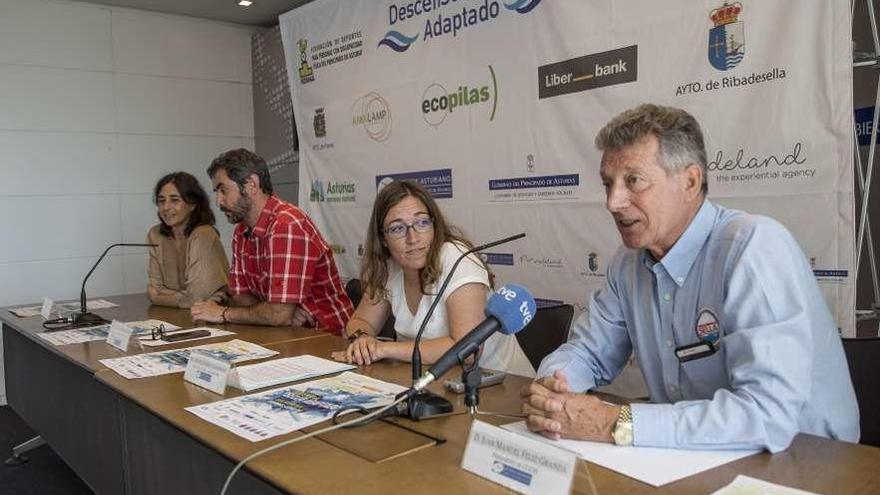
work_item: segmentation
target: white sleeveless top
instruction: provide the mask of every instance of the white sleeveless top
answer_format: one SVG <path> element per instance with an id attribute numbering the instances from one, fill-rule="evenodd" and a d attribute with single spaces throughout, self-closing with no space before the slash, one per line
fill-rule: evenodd
<path id="1" fill-rule="evenodd" d="M 388 259 L 389 274 L 386 298 L 389 302 L 395 319 L 395 330 L 400 340 L 413 340 L 429 308 L 435 299 L 434 295 L 422 295 L 416 314 L 412 314 L 406 302 L 403 271 L 393 260 Z M 423 340 L 443 337 L 449 335 L 446 301 L 455 290 L 468 283 L 478 283 L 490 288 L 488 273 L 473 253 L 460 263 L 442 296 L 422 335 Z M 520 347 L 515 336 L 495 332 L 485 343 L 480 361 L 481 367 L 529 377 L 535 377 L 535 371 Z M 467 250 L 462 246 L 447 241 L 440 250 L 440 257 L 442 272 L 435 283 L 425 289 L 430 294 L 437 291 L 458 257 Z"/>

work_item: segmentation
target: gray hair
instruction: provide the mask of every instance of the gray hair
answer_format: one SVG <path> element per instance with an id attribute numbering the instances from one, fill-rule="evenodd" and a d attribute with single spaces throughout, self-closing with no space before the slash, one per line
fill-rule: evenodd
<path id="1" fill-rule="evenodd" d="M 682 171 L 692 164 L 698 164 L 702 170 L 702 191 L 704 195 L 708 192 L 707 173 L 707 158 L 703 135 L 696 119 L 683 109 L 650 104 L 642 104 L 635 108 L 627 110 L 616 116 L 600 130 L 595 139 L 595 145 L 601 151 L 614 151 L 633 144 L 644 136 L 653 135 L 658 139 L 660 164 L 668 173 Z"/>

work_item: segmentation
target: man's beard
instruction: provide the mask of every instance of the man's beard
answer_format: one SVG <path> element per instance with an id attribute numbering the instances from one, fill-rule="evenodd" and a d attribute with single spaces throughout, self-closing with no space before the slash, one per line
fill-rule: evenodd
<path id="1" fill-rule="evenodd" d="M 225 214 L 228 220 L 231 224 L 235 224 L 244 220 L 253 205 L 253 202 L 249 196 L 243 191 L 235 205 L 228 209 L 220 206 L 221 211 Z"/>

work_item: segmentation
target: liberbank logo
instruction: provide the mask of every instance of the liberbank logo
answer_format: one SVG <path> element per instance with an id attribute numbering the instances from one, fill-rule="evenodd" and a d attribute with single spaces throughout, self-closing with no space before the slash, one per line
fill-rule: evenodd
<path id="1" fill-rule="evenodd" d="M 388 25 L 390 29 L 377 44 L 377 48 L 386 47 L 398 53 L 406 52 L 420 37 L 425 43 L 449 36 L 457 37 L 460 31 L 493 21 L 498 18 L 502 11 L 498 1 L 481 0 L 468 2 L 464 0 L 416 0 L 398 5 L 393 4 L 388 7 Z M 507 11 L 522 14 L 527 14 L 540 4 L 542 0 L 516 0 L 502 4 Z M 403 34 L 401 26 L 405 21 L 420 18 L 426 16 L 423 29 L 418 31 L 410 28 L 411 35 Z M 450 9 L 443 9 L 448 6 L 454 6 Z"/>
<path id="2" fill-rule="evenodd" d="M 382 96 L 375 92 L 370 92 L 356 100 L 352 108 L 352 125 L 363 127 L 368 137 L 373 140 L 379 142 L 385 142 L 390 136 L 392 128 L 392 117 L 390 107 L 386 100 Z"/>
<path id="3" fill-rule="evenodd" d="M 488 65 L 489 75 L 489 81 L 487 85 L 480 86 L 458 85 L 454 91 L 450 91 L 440 83 L 433 83 L 424 90 L 421 106 L 423 118 L 427 124 L 435 127 L 440 125 L 446 120 L 447 116 L 459 109 L 488 103 L 492 99 L 487 112 L 489 122 L 494 121 L 498 99 L 498 88 L 497 81 L 493 67 Z"/>
<path id="4" fill-rule="evenodd" d="M 538 67 L 539 99 L 547 98 L 572 93 L 636 81 L 637 77 L 637 44 L 626 47 L 594 54 L 587 55 Z"/>

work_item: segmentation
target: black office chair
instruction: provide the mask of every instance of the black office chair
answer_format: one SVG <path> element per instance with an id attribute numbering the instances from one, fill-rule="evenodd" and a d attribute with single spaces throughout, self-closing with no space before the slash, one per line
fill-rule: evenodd
<path id="1" fill-rule="evenodd" d="M 846 338 L 842 339 L 859 407 L 861 437 L 859 443 L 876 446 L 880 446 L 880 387 L 877 383 L 877 364 L 880 360 L 880 337 L 871 337 L 869 338 Z"/>
<path id="2" fill-rule="evenodd" d="M 567 341 L 574 312 L 573 306 L 569 304 L 559 304 L 554 306 L 538 307 L 534 319 L 516 335 L 518 342 L 529 360 L 536 370 L 545 357 Z"/>
<path id="3" fill-rule="evenodd" d="M 362 299 L 363 293 L 362 285 L 360 280 L 356 278 L 353 278 L 346 283 L 345 290 L 354 307 L 356 308 Z M 378 336 L 391 341 L 396 341 L 397 334 L 394 329 L 395 319 L 393 315 L 389 315 L 388 319 L 383 327 L 380 331 Z"/>

